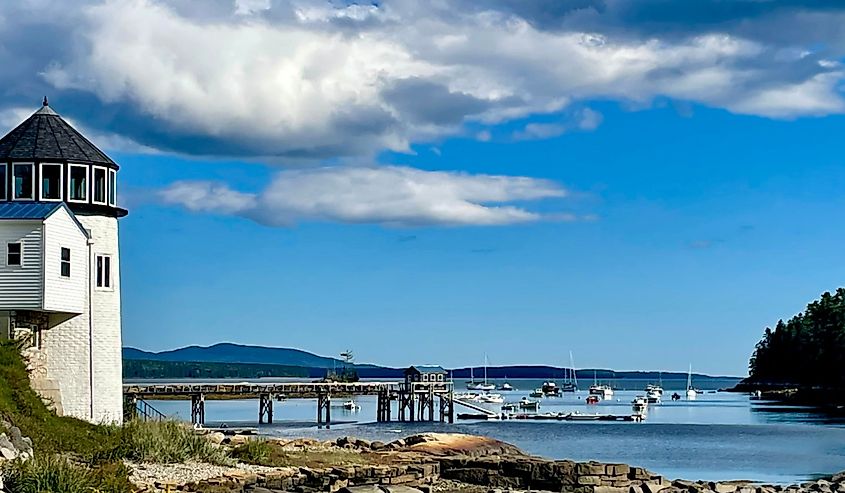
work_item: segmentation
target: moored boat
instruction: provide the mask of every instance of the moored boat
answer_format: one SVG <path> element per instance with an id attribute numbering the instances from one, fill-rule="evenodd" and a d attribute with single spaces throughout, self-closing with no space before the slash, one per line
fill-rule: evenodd
<path id="1" fill-rule="evenodd" d="M 589 395 L 586 399 L 586 403 L 592 405 L 598 404 L 601 400 L 601 396 L 600 398 L 599 395 L 591 394 L 593 395 Z"/>
<path id="2" fill-rule="evenodd" d="M 631 403 L 633 412 L 638 413 L 643 413 L 647 412 L 648 406 L 648 401 L 646 397 L 638 396 L 633 399 Z"/>
<path id="3" fill-rule="evenodd" d="M 544 395 L 542 388 L 537 388 L 530 393 L 529 396 L 534 398 L 543 397 Z"/>
<path id="4" fill-rule="evenodd" d="M 687 400 L 695 400 L 697 396 L 698 392 L 692 385 L 691 374 L 691 365 L 690 363 L 688 374 L 687 386 L 686 395 Z"/>
<path id="5" fill-rule="evenodd" d="M 529 410 L 538 410 L 540 406 L 538 401 L 532 400 L 524 396 L 518 403 L 520 409 Z"/>
<path id="6" fill-rule="evenodd" d="M 490 393 L 486 393 L 480 395 L 477 400 L 478 402 L 485 403 L 491 403 L 495 404 L 504 402 L 504 398 L 499 394 Z"/>

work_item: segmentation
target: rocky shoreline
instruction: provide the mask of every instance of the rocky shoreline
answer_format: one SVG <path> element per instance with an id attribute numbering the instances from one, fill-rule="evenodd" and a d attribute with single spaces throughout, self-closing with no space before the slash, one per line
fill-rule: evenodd
<path id="1" fill-rule="evenodd" d="M 589 493 L 845 493 L 845 473 L 826 479 L 792 486 L 758 484 L 747 481 L 727 481 L 717 482 L 670 480 L 645 469 L 622 464 L 552 460 L 528 455 L 511 445 L 490 438 L 466 435 L 426 433 L 405 438 L 387 444 L 346 437 L 329 442 L 304 439 L 289 441 L 275 440 L 271 445 L 286 453 L 290 452 L 315 463 L 273 467 L 239 464 L 230 468 L 203 464 L 127 464 L 132 472 L 131 478 L 141 492 L 149 493 L 169 491 L 216 493 L 243 492 L 263 493 L 294 492 L 390 493 L 491 492 L 544 491 Z M 244 438 L 223 438 L 223 447 L 242 442 Z M 337 463 L 320 464 L 320 458 L 325 456 Z M 339 450 L 351 459 L 336 459 Z"/>

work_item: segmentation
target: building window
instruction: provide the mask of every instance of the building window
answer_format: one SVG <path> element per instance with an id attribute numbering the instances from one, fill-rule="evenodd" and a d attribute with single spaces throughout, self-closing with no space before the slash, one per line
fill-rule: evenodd
<path id="1" fill-rule="evenodd" d="M 7 164 L 0 164 L 0 200 L 8 200 L 7 193 Z"/>
<path id="2" fill-rule="evenodd" d="M 87 192 L 88 166 L 72 165 L 69 166 L 69 177 L 68 192 L 69 200 L 73 202 L 87 202 Z"/>
<path id="3" fill-rule="evenodd" d="M 40 164 L 41 185 L 40 194 L 41 200 L 61 200 L 62 178 L 62 164 Z"/>
<path id="4" fill-rule="evenodd" d="M 14 164 L 13 167 L 14 199 L 19 200 L 33 200 L 34 172 L 33 173 L 34 165 L 32 164 Z"/>
<path id="5" fill-rule="evenodd" d="M 107 202 L 107 172 L 106 168 L 94 167 L 93 170 L 93 202 L 105 205 Z"/>
<path id="6" fill-rule="evenodd" d="M 112 285 L 111 272 L 111 257 L 108 255 L 96 255 L 96 288 L 111 289 Z"/>
<path id="7" fill-rule="evenodd" d="M 70 278 L 71 256 L 71 252 L 69 248 L 61 247 L 61 276 L 66 278 Z"/>
<path id="8" fill-rule="evenodd" d="M 108 203 L 111 207 L 116 205 L 116 170 L 109 170 L 108 174 L 109 178 L 108 189 Z"/>
<path id="9" fill-rule="evenodd" d="M 22 243 L 7 243 L 7 257 L 6 266 L 22 266 Z"/>

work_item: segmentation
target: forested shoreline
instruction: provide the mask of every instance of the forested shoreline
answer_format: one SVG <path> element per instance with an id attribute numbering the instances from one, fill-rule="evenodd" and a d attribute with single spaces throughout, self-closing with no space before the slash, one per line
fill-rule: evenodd
<path id="1" fill-rule="evenodd" d="M 818 299 L 808 304 L 805 310 L 786 321 L 780 319 L 774 328 L 767 327 L 762 338 L 758 343 L 749 361 L 749 377 L 742 383 L 749 388 L 783 388 L 792 387 L 804 389 L 821 388 L 845 388 L 845 288 L 839 288 L 833 294 L 826 292 Z"/>

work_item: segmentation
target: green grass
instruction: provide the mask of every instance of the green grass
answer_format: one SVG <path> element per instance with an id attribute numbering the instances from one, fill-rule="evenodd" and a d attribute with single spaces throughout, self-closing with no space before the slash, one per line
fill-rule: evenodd
<path id="1" fill-rule="evenodd" d="M 133 489 L 127 478 L 127 472 L 122 464 L 113 464 L 92 468 L 84 465 L 76 464 L 58 455 L 40 455 L 26 462 L 14 462 L 6 466 L 3 471 L 5 490 L 17 493 L 42 493 L 46 492 L 55 493 L 125 493 Z"/>
<path id="2" fill-rule="evenodd" d="M 234 458 L 245 463 L 260 465 L 268 465 L 272 456 L 274 455 L 274 447 L 264 439 L 254 439 L 237 446 L 232 450 L 231 455 Z"/>
<path id="3" fill-rule="evenodd" d="M 213 445 L 207 437 L 198 435 L 187 425 L 175 421 L 153 422 L 132 421 L 125 424 L 120 431 L 121 438 L 117 447 L 108 452 L 107 459 L 124 458 L 140 462 L 176 463 L 192 460 L 221 465 L 228 465 L 232 463 L 225 449 Z"/>
<path id="4" fill-rule="evenodd" d="M 0 432 L 4 422 L 19 427 L 23 435 L 32 438 L 36 458 L 26 462 L 8 464 L 3 472 L 8 491 L 19 493 L 75 493 L 79 492 L 124 493 L 132 490 L 123 458 L 140 462 L 181 462 L 193 460 L 219 464 L 228 464 L 232 462 L 225 450 L 215 446 L 205 437 L 196 435 L 189 426 L 173 421 L 163 422 L 128 422 L 124 426 L 96 425 L 74 418 L 58 416 L 45 405 L 30 385 L 29 378 L 17 345 L 12 342 L 0 342 Z"/>
<path id="5" fill-rule="evenodd" d="M 46 407 L 37 394 L 30 387 L 28 375 L 16 344 L 12 342 L 1 342 L 0 347 L 0 417 L 21 429 L 23 435 L 32 438 L 35 450 L 43 454 L 68 453 L 73 454 L 84 460 L 97 456 L 103 456 L 104 451 L 115 447 L 120 438 L 120 428 L 113 426 L 99 426 L 78 419 L 67 417 L 60 417 Z"/>

